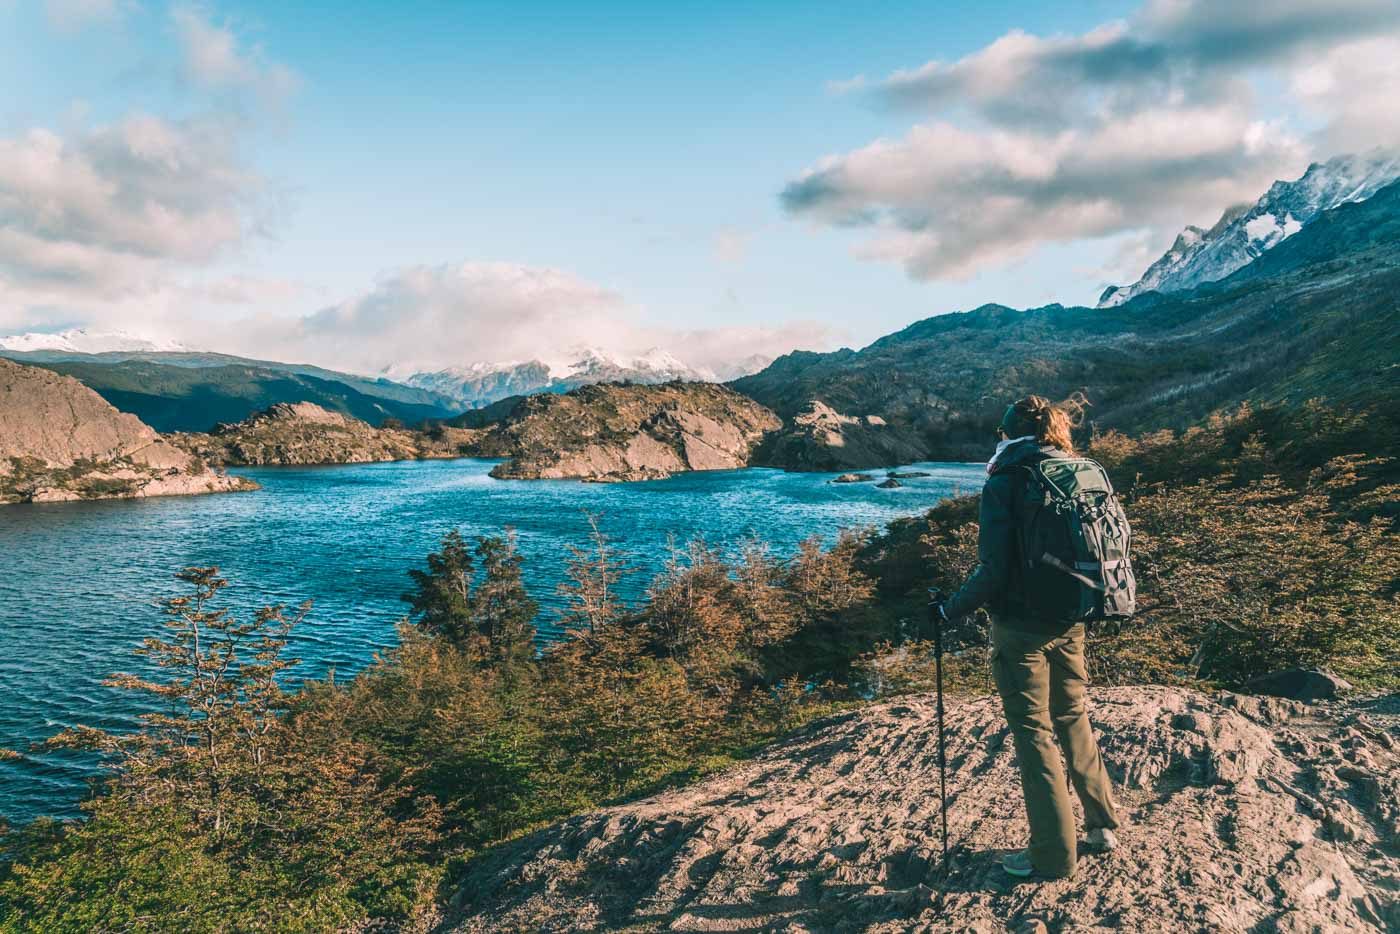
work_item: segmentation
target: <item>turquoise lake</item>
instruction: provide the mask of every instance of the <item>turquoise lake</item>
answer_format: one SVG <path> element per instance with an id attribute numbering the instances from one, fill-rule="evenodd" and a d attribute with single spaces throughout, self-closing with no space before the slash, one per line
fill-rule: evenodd
<path id="1" fill-rule="evenodd" d="M 611 485 L 561 481 L 498 481 L 487 476 L 495 461 L 466 459 L 327 467 L 236 470 L 263 485 L 257 493 L 0 507 L 0 747 L 23 753 L 19 761 L 0 762 L 0 818 L 21 822 L 39 815 L 73 816 L 95 770 L 89 756 L 29 750 L 29 745 L 75 723 L 120 730 L 133 727 L 146 699 L 102 685 L 113 672 L 144 670 L 132 650 L 162 627 L 158 600 L 181 591 L 172 576 L 185 565 L 217 565 L 231 582 L 225 602 L 244 611 L 263 604 L 314 602 L 311 614 L 291 638 L 297 677 L 349 676 L 394 642 L 410 568 L 420 566 L 448 529 L 458 528 L 467 536 L 517 529 L 527 584 L 543 608 L 537 623 L 544 639 L 556 634 L 557 589 L 569 546 L 585 544 L 587 513 L 598 513 L 603 530 L 639 571 L 626 580 L 627 594 L 635 600 L 666 557 L 669 542 L 699 538 L 728 550 L 755 534 L 782 555 L 813 534 L 830 539 L 842 528 L 880 525 L 893 518 L 921 512 L 952 494 L 977 490 L 986 474 L 981 464 L 912 464 L 931 474 L 886 491 L 871 483 L 832 484 L 832 474 L 801 474 L 759 469 L 684 474 L 664 480 Z"/>

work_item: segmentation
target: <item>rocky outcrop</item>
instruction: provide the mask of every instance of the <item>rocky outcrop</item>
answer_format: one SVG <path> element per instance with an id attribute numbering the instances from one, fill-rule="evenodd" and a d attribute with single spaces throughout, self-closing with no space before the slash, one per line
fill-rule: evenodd
<path id="1" fill-rule="evenodd" d="M 511 458 L 491 472 L 499 478 L 557 479 L 572 478 L 604 482 L 654 479 L 685 471 L 740 468 L 749 464 L 752 453 L 765 434 L 780 428 L 780 420 L 762 405 L 715 384 L 673 382 L 660 385 L 602 384 L 587 386 L 562 395 L 542 394 L 523 398 L 489 429 L 476 448 L 480 453 Z"/>
<path id="2" fill-rule="evenodd" d="M 820 401 L 812 400 L 804 410 L 792 417 L 791 424 L 766 441 L 758 457 L 760 463 L 790 470 L 823 472 L 857 470 L 902 464 L 924 459 L 927 452 L 922 440 L 912 431 L 891 425 L 883 418 L 875 415 L 853 416 L 842 414 Z"/>
<path id="3" fill-rule="evenodd" d="M 122 413 L 75 379 L 0 358 L 0 503 L 33 502 L 206 493 L 256 488 L 253 482 L 213 472 L 204 461 L 162 440 L 156 432 L 133 415 Z"/>
<path id="4" fill-rule="evenodd" d="M 932 697 L 914 697 L 823 720 L 738 766 L 689 787 L 565 820 L 469 862 L 452 905 L 454 931 L 583 930 L 946 931 L 1088 930 L 1108 927 L 1126 931 L 1384 931 L 1400 927 L 1400 742 L 1400 697 L 1314 708 L 1286 700 L 1143 686 L 1097 690 L 1091 713 L 1126 822 L 1114 854 L 1083 855 L 1075 879 L 1040 883 L 1016 882 L 999 870 L 1000 856 L 1025 844 L 1026 828 L 1012 744 L 995 698 L 951 702 L 947 715 L 950 860 L 945 870 L 939 861 L 937 745 Z"/>
<path id="5" fill-rule="evenodd" d="M 438 457 L 458 457 L 470 452 L 480 432 L 455 428 L 441 428 L 428 432 L 385 427 L 379 429 L 355 418 L 334 412 L 310 402 L 278 403 L 238 423 L 218 425 L 212 433 L 171 435 L 171 441 L 217 465 L 307 465 L 361 463 Z"/>

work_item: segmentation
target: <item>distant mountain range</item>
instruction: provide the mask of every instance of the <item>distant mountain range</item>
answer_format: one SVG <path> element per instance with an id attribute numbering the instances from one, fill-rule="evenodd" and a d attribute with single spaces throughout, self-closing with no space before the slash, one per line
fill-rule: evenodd
<path id="1" fill-rule="evenodd" d="M 755 354 L 727 368 L 724 374 L 688 365 L 667 351 L 655 348 L 639 356 L 613 354 L 597 349 L 583 349 L 566 365 L 550 365 L 540 360 L 499 364 L 481 363 L 410 375 L 405 381 L 407 385 L 429 390 L 448 397 L 464 408 L 478 408 L 505 398 L 542 392 L 563 393 L 582 386 L 606 382 L 626 382 L 653 385 L 674 381 L 713 382 L 758 372 L 772 360 Z"/>
<path id="2" fill-rule="evenodd" d="M 1255 203 L 1230 206 L 1210 230 L 1188 225 L 1167 251 L 1132 286 L 1109 286 L 1100 297 L 1099 308 L 1117 306 L 1147 291 L 1178 292 L 1223 279 L 1297 233 L 1320 214 L 1345 203 L 1363 201 L 1400 177 L 1400 155 L 1378 151 L 1364 156 L 1347 155 L 1311 165 L 1297 181 L 1277 181 Z"/>

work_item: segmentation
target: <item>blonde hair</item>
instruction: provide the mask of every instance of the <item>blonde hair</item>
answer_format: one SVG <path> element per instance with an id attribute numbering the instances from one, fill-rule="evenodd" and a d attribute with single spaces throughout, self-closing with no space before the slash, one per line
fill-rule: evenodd
<path id="1" fill-rule="evenodd" d="M 1016 421 L 1028 429 L 1027 433 L 1033 433 L 1039 444 L 1052 446 L 1068 453 L 1074 453 L 1072 435 L 1072 430 L 1082 423 L 1085 408 L 1089 405 L 1087 398 L 1080 392 L 1075 392 L 1062 402 L 1054 403 L 1039 395 L 1030 395 L 1013 403 Z"/>

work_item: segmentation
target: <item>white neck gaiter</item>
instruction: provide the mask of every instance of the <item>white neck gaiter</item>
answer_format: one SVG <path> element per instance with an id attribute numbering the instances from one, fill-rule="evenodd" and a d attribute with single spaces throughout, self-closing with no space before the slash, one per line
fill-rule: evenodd
<path id="1" fill-rule="evenodd" d="M 995 451 L 987 466 L 987 471 L 989 475 L 993 472 L 998 461 L 1007 448 L 1016 443 L 1027 440 L 1034 440 L 1035 435 L 1026 435 L 1018 437 L 1005 439 L 997 443 Z"/>

